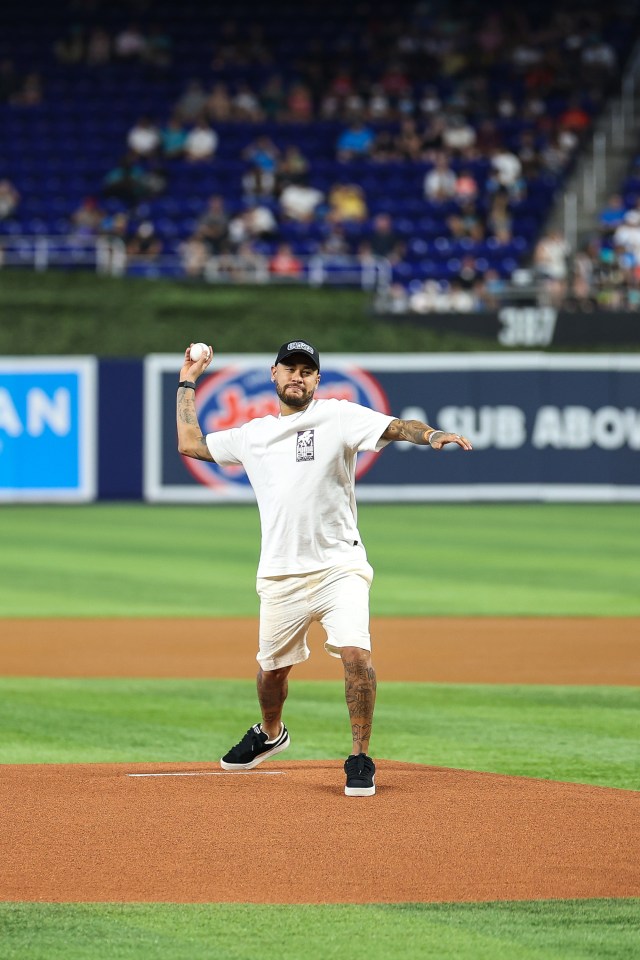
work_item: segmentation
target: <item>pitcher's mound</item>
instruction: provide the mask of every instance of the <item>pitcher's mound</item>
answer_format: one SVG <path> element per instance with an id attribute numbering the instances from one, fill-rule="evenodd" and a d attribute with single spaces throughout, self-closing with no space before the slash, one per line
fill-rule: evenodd
<path id="1" fill-rule="evenodd" d="M 277 758 L 248 773 L 226 773 L 213 764 L 4 765 L 0 785 L 4 847 L 0 869 L 0 896 L 2 900 L 59 902 L 80 901 L 337 903 L 469 901 L 640 896 L 640 869 L 637 853 L 637 826 L 640 821 L 640 793 L 629 791 L 416 765 L 382 760 L 377 762 L 377 795 L 370 798 L 345 798 L 342 761 L 277 762 Z"/>

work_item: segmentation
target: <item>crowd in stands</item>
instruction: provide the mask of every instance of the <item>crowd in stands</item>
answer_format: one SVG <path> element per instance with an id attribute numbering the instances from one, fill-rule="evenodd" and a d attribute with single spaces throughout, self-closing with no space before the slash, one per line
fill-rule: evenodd
<path id="1" fill-rule="evenodd" d="M 81 79 L 76 107 L 87 128 L 91 94 L 105 125 L 111 112 L 117 117 L 104 151 L 93 157 L 91 190 L 60 198 L 56 230 L 66 221 L 70 233 L 121 240 L 130 258 L 160 261 L 164 254 L 180 255 L 188 276 L 212 275 L 300 277 L 305 257 L 356 258 L 363 264 L 382 257 L 389 264 L 397 296 L 424 309 L 448 299 L 456 310 L 495 303 L 513 271 L 532 260 L 552 300 L 567 293 L 572 281 L 560 272 L 557 238 L 538 238 L 544 219 L 628 52 L 636 9 L 564 2 L 479 5 L 466 0 L 455 12 L 437 2 L 362 3 L 347 12 L 335 0 L 311 0 L 297 13 L 285 2 L 263 12 L 241 3 L 238 10 L 191 5 L 180 15 L 168 4 L 123 0 L 115 9 L 103 0 L 70 0 L 56 36 L 51 36 L 46 61 L 26 71 L 0 48 L 0 109 L 37 114 L 62 96 L 72 98 L 74 77 Z M 16 231 L 39 218 L 21 216 L 21 208 L 41 209 L 16 177 L 6 176 L 0 183 L 0 232 Z M 110 92 L 132 79 L 141 103 L 113 102 Z"/>

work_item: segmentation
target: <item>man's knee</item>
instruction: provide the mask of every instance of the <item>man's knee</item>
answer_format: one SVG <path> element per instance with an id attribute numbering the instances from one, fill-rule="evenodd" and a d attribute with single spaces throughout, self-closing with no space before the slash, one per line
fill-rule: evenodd
<path id="1" fill-rule="evenodd" d="M 362 664 L 366 666 L 371 666 L 371 651 L 359 647 L 351 646 L 340 648 L 340 654 L 343 664 L 350 663 L 355 663 Z"/>
<path id="2" fill-rule="evenodd" d="M 287 677 L 291 669 L 291 665 L 286 667 L 278 668 L 271 670 L 264 670 L 261 666 L 259 669 L 258 676 L 258 680 L 268 683 L 278 683 L 284 681 Z"/>

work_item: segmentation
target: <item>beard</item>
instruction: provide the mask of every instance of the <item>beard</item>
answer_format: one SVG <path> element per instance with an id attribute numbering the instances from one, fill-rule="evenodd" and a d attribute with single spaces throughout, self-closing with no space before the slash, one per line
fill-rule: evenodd
<path id="1" fill-rule="evenodd" d="M 293 408 L 303 409 L 312 401 L 315 390 L 315 386 L 312 390 L 306 390 L 302 387 L 296 391 L 291 390 L 290 383 L 281 388 L 276 382 L 275 388 L 278 398 L 286 405 Z"/>

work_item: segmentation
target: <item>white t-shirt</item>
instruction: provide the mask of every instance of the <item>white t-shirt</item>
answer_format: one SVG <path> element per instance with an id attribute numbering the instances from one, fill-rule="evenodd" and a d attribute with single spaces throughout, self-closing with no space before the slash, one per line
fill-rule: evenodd
<path id="1" fill-rule="evenodd" d="M 388 442 L 380 438 L 394 418 L 346 400 L 312 400 L 306 410 L 288 416 L 255 418 L 241 427 L 207 434 L 206 442 L 214 461 L 221 465 L 242 464 L 255 491 L 261 520 L 262 540 L 258 578 L 312 572 L 355 559 L 367 559 L 357 526 L 357 512 L 354 487 L 357 452 L 381 450 Z"/>

